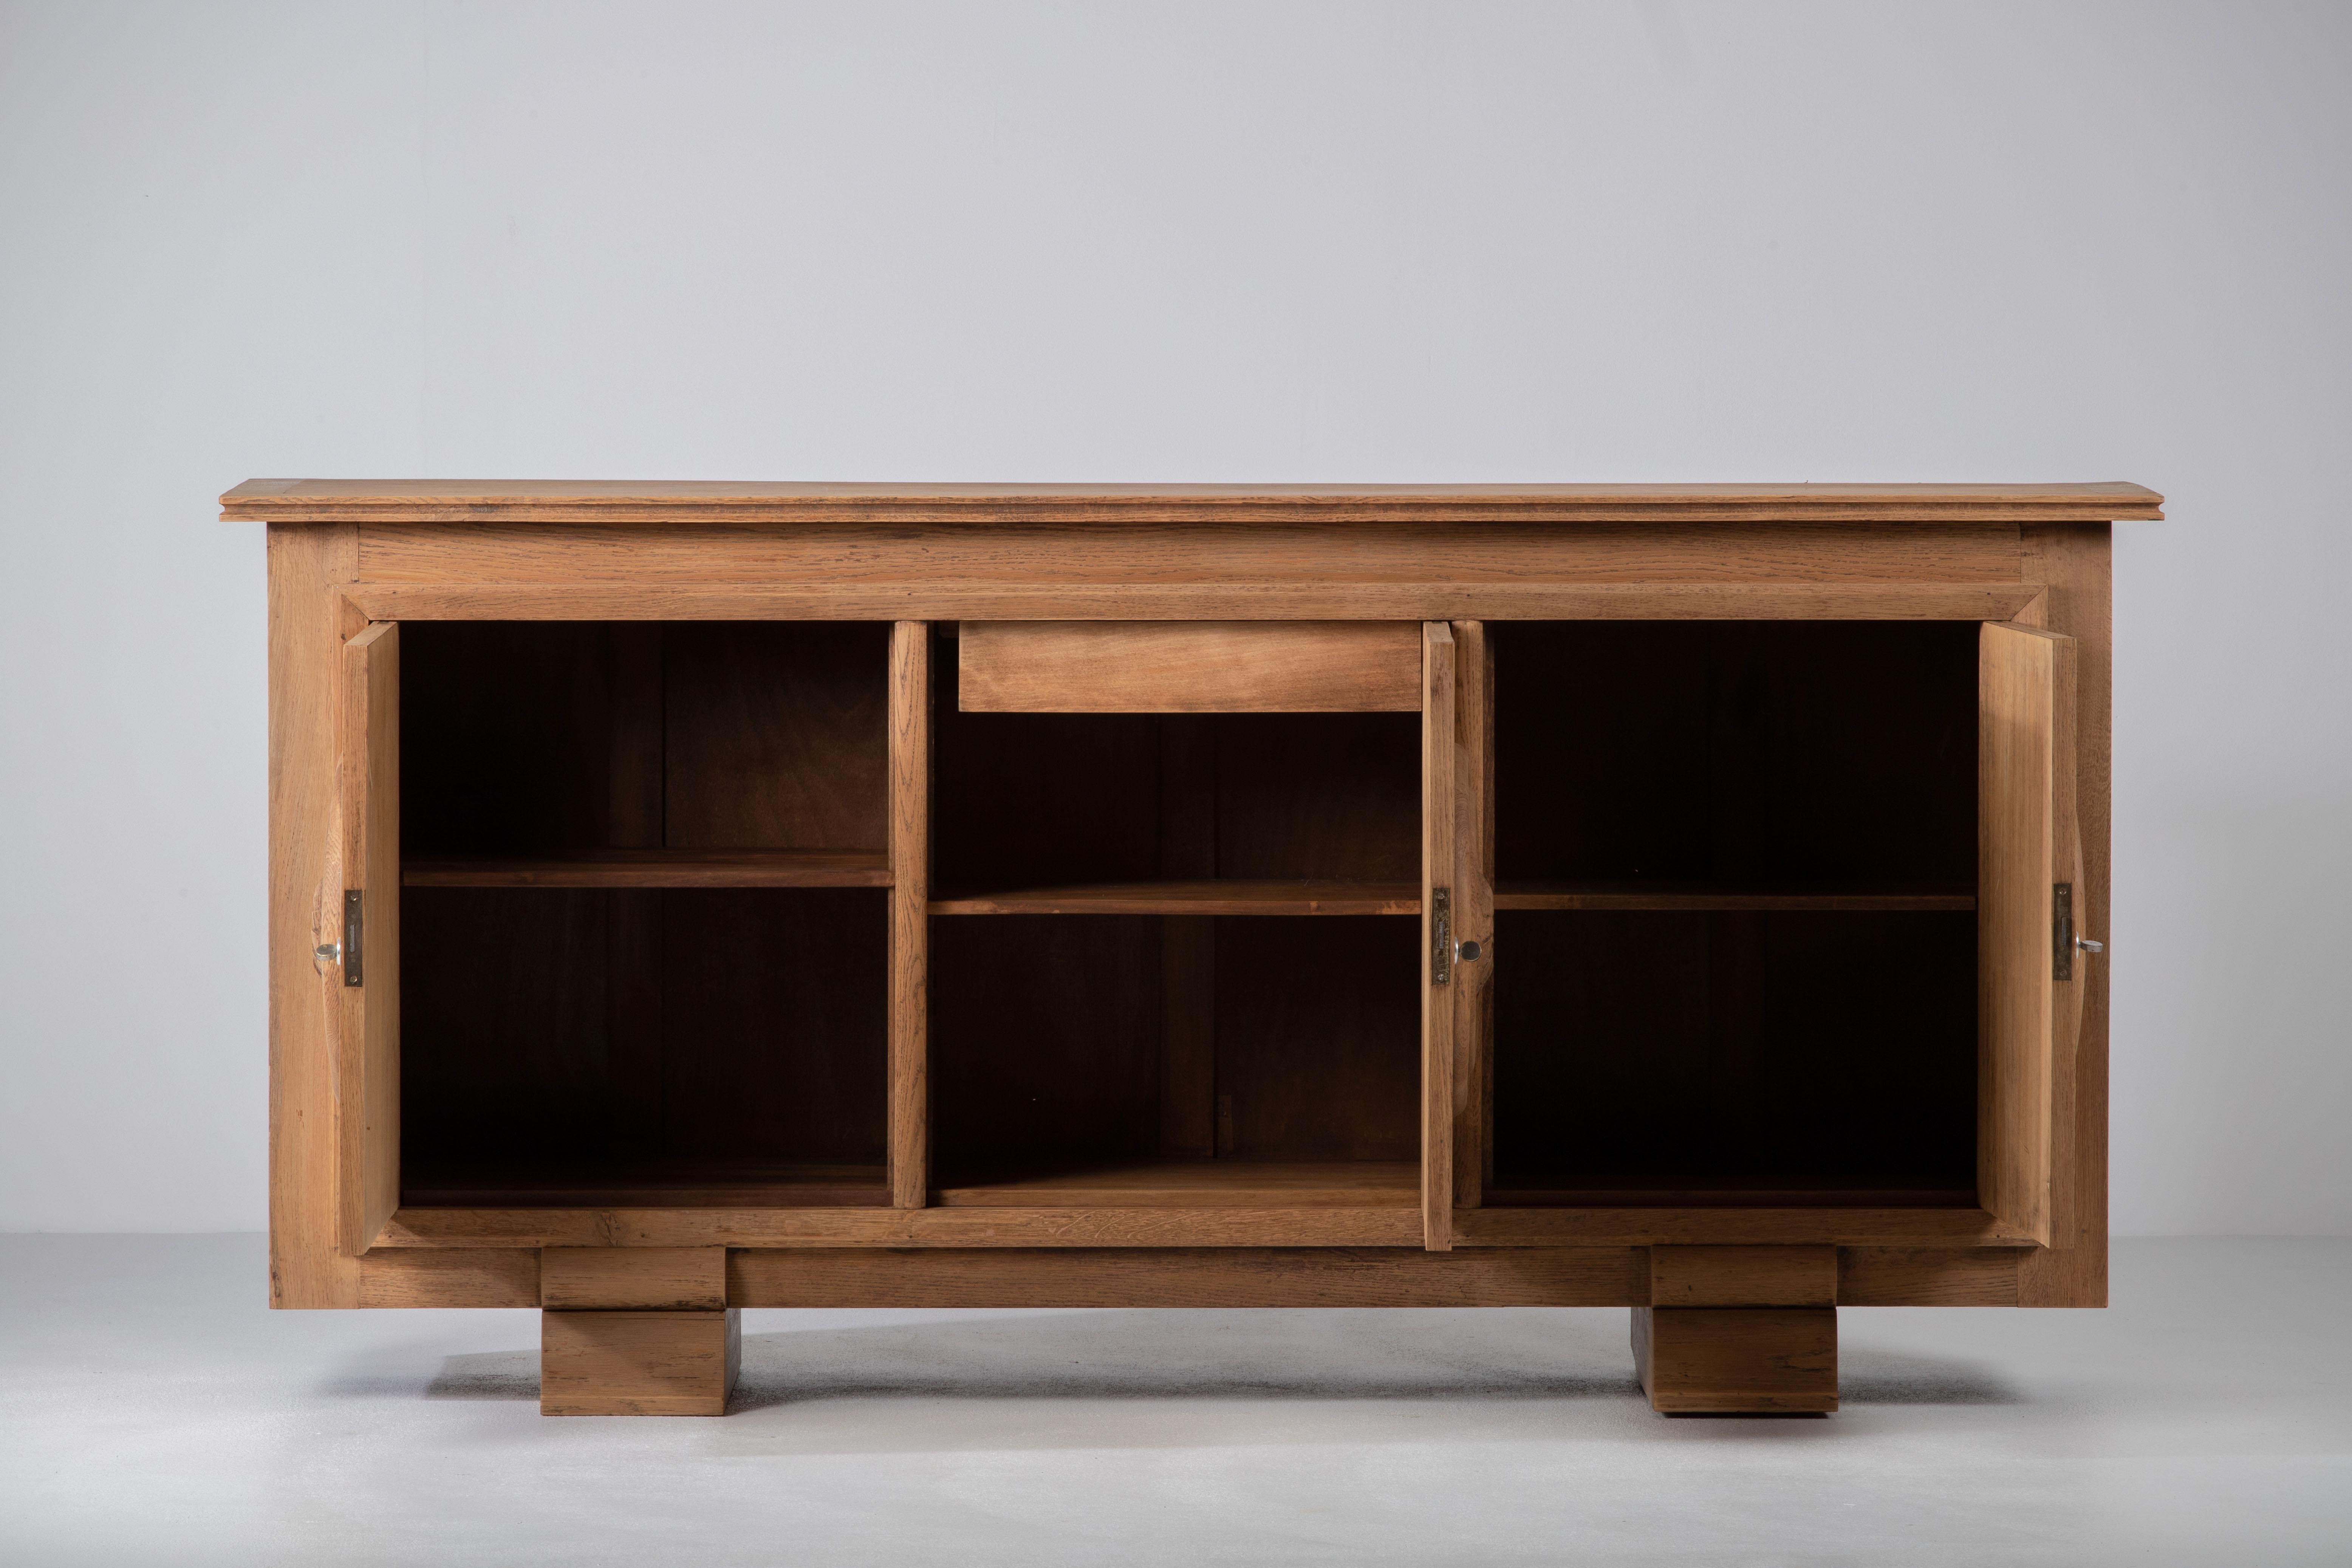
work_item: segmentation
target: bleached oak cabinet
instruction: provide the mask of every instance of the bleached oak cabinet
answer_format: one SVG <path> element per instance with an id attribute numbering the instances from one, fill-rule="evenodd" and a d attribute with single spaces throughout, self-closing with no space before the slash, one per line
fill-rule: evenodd
<path id="1" fill-rule="evenodd" d="M 1641 1381 L 1661 1411 L 1832 1410 L 1837 1305 L 2096 1306 L 2104 1300 L 2110 522 L 2161 515 L 2138 486 L 1134 487 L 254 480 L 225 497 L 226 517 L 268 523 L 270 671 L 272 1302 L 282 1307 L 541 1307 L 549 1412 L 722 1412 L 744 1306 L 1630 1306 Z"/>

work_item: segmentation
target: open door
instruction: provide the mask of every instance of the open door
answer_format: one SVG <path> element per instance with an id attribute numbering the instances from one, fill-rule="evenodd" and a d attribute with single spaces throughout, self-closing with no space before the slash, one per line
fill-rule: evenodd
<path id="1" fill-rule="evenodd" d="M 352 1256 L 365 1252 L 397 1205 L 400 1187 L 399 925 L 401 876 L 399 786 L 399 629 L 396 623 L 375 623 L 343 645 L 337 785 L 343 873 L 340 966 L 327 972 L 341 994 L 335 1018 L 336 1221 L 341 1249 Z"/>
<path id="2" fill-rule="evenodd" d="M 1456 643 L 1450 623 L 1423 623 L 1421 942 L 1422 963 L 1421 1181 L 1425 1248 L 1448 1251 L 1452 1245 L 1456 1009 L 1454 973 L 1456 963 L 1454 900 L 1459 887 L 1460 842 L 1456 818 L 1461 759 L 1456 737 Z"/>
<path id="3" fill-rule="evenodd" d="M 1979 1194 L 1982 1205 L 2009 1231 L 2048 1246 L 2053 1237 L 2061 1001 L 2072 998 L 2074 934 L 2070 919 L 2074 874 L 2073 727 L 2074 642 L 2067 637 L 2017 625 L 1988 623 L 1981 627 L 1979 650 Z"/>

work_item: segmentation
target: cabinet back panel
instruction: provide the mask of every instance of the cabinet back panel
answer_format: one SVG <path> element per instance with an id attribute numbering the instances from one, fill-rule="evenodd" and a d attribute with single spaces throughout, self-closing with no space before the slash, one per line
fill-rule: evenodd
<path id="1" fill-rule="evenodd" d="M 619 671 L 610 626 L 593 623 L 415 622 L 403 625 L 401 684 L 403 845 L 406 854 L 539 851 L 647 843 L 625 827 L 615 836 L 613 774 L 626 674 Z"/>
<path id="2" fill-rule="evenodd" d="M 869 889 L 578 890 L 513 889 L 409 889 L 404 894 L 403 1161 L 406 1175 L 504 1170 L 537 1174 L 614 1175 L 654 1163 L 688 1162 L 714 1176 L 800 1162 L 878 1163 L 883 1152 L 885 893 Z"/>
<path id="3" fill-rule="evenodd" d="M 667 843 L 673 847 L 880 848 L 886 841 L 887 782 L 887 628 L 878 624 L 736 623 L 676 624 L 664 628 L 667 734 Z"/>
<path id="4" fill-rule="evenodd" d="M 1419 1026 L 1417 974 L 1418 921 L 1376 917 L 1224 918 L 1215 921 L 1215 1094 L 1222 1106 L 1220 1153 L 1242 1159 L 1387 1161 L 1418 1158 Z"/>
<path id="5" fill-rule="evenodd" d="M 1497 916 L 1496 952 L 1495 1163 L 1498 1187 L 1577 1185 L 1576 1178 L 1706 1182 L 1790 1179 L 1958 1189 L 1973 1186 L 1976 1107 L 1975 916 L 1959 912 L 1643 913 L 1506 911 Z"/>
<path id="6" fill-rule="evenodd" d="M 1216 759 L 1217 874 L 1236 879 L 1328 879 L 1410 881 L 1420 876 L 1420 716 L 1416 713 L 1223 714 L 1208 721 Z"/>
<path id="7" fill-rule="evenodd" d="M 940 1169 L 1016 1166 L 1076 1158 L 1150 1154 L 1157 1148 L 1161 1022 L 1161 921 L 1152 916 L 938 917 L 931 920 L 930 1100 L 937 1162 Z"/>
<path id="8" fill-rule="evenodd" d="M 1505 880 L 1643 879 L 1795 885 L 1914 883 L 1972 886 L 1976 858 L 1976 628 L 1972 623 L 1759 622 L 1512 623 L 1493 627 L 1496 649 L 1496 802 L 1498 874 Z"/>
<path id="9" fill-rule="evenodd" d="M 404 845 L 410 855 L 540 852 L 611 847 L 880 849 L 887 836 L 887 626 L 871 623 L 615 623 L 421 621 L 404 625 L 402 681 Z"/>

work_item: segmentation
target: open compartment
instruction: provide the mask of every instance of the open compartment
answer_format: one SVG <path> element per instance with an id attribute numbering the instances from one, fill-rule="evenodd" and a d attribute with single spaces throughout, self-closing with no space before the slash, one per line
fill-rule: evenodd
<path id="1" fill-rule="evenodd" d="M 1045 916 L 1015 919 L 941 919 L 932 921 L 931 1097 L 938 1203 L 946 1206 L 1411 1206 L 1417 1202 L 1419 1031 L 1415 921 L 1391 918 Z"/>
<path id="2" fill-rule="evenodd" d="M 402 977 L 401 1203 L 414 1207 L 884 1205 L 886 893 L 879 889 L 416 888 L 404 896 Z"/>
<path id="3" fill-rule="evenodd" d="M 934 821 L 934 912 L 953 914 L 1090 912 L 1404 914 L 1416 910 L 1421 863 L 1421 720 L 1418 712 L 968 712 L 959 706 L 955 659 L 940 660 Z"/>
<path id="4" fill-rule="evenodd" d="M 375 910 L 377 983 L 396 984 L 397 1099 L 398 1201 L 416 1207 L 886 1204 L 887 628 L 866 624 L 418 622 L 398 628 L 396 677 L 398 909 Z"/>
<path id="5" fill-rule="evenodd" d="M 1979 627 L 1971 622 L 1527 623 L 1496 626 L 1496 947 L 1489 1203 L 1547 1205 L 1960 1205 L 1977 1201 L 1979 1143 L 1978 933 Z"/>
<path id="6" fill-rule="evenodd" d="M 420 622 L 406 626 L 402 654 L 402 831 L 408 886 L 887 885 L 887 626 L 863 623 L 703 623 Z"/>

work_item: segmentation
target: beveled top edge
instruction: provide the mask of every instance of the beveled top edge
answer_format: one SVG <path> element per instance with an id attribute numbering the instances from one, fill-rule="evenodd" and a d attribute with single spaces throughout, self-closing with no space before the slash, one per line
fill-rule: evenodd
<path id="1" fill-rule="evenodd" d="M 264 479 L 245 481 L 221 497 L 223 519 L 291 522 L 350 521 L 926 521 L 956 519 L 1183 521 L 1286 516 L 1351 520 L 1414 517 L 1442 521 L 1489 518 L 1790 521 L 1812 517 L 2035 521 L 2160 519 L 2162 496 L 2127 482 L 2043 484 L 1584 484 L 1578 485 L 1035 484 Z"/>

